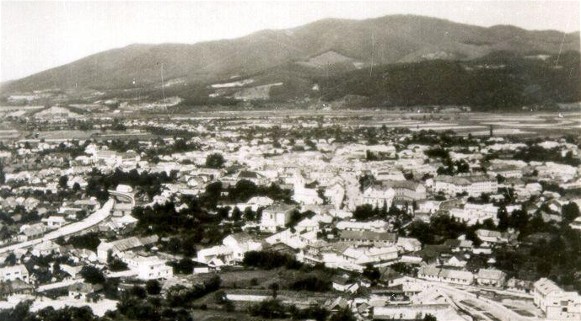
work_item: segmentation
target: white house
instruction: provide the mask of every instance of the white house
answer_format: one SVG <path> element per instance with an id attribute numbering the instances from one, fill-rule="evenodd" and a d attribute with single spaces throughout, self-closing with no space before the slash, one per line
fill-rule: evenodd
<path id="1" fill-rule="evenodd" d="M 497 287 L 503 287 L 506 281 L 506 273 L 499 270 L 493 269 L 480 269 L 476 275 L 476 279 L 477 283 L 481 285 L 485 285 Z"/>
<path id="2" fill-rule="evenodd" d="M 63 216 L 60 216 L 52 215 L 47 218 L 41 220 L 44 222 L 48 228 L 53 229 L 59 228 L 66 224 L 67 224 L 67 222 Z"/>
<path id="3" fill-rule="evenodd" d="M 447 195 L 451 195 L 453 196 L 460 193 L 466 193 L 470 196 L 478 197 L 483 193 L 493 194 L 497 192 L 498 184 L 496 180 L 485 176 L 455 176 L 439 175 L 434 180 L 434 190 L 437 194 L 441 192 Z"/>
<path id="4" fill-rule="evenodd" d="M 543 278 L 534 283 L 533 288 L 533 303 L 537 306 L 545 313 L 546 320 L 551 321 L 556 321 L 581 320 L 581 296 L 576 292 L 565 292 L 552 281 L 546 278 Z"/>
<path id="5" fill-rule="evenodd" d="M 262 242 L 256 239 L 250 235 L 246 233 L 236 233 L 228 236 L 222 241 L 223 245 L 231 249 L 232 253 L 232 261 L 240 262 L 244 259 L 244 254 L 249 251 L 260 251 L 262 248 Z"/>
<path id="6" fill-rule="evenodd" d="M 20 280 L 25 282 L 30 283 L 29 273 L 26 267 L 22 264 L 17 264 L 17 265 L 0 268 L 0 276 L 4 282 L 9 281 Z"/>
<path id="7" fill-rule="evenodd" d="M 390 207 L 395 196 L 395 192 L 393 188 L 388 187 L 379 185 L 373 185 L 368 187 L 364 190 L 360 205 L 369 204 L 375 207 L 381 207 L 385 205 L 388 209 Z"/>
<path id="8" fill-rule="evenodd" d="M 420 241 L 414 238 L 399 237 L 396 244 L 398 248 L 399 248 L 404 252 L 413 252 L 420 251 L 422 247 L 422 245 Z"/>
<path id="9" fill-rule="evenodd" d="M 245 203 L 240 203 L 236 205 L 239 209 L 243 210 L 249 207 L 252 211 L 256 211 L 260 208 L 263 208 L 271 205 L 275 202 L 270 198 L 265 196 L 255 196 L 250 199 Z"/>
<path id="10" fill-rule="evenodd" d="M 268 232 L 272 233 L 276 232 L 277 228 L 284 228 L 286 224 L 290 222 L 291 215 L 293 210 L 295 210 L 295 206 L 283 204 L 274 204 L 267 207 L 263 210 L 260 224 L 260 230 L 264 232 Z"/>
<path id="11" fill-rule="evenodd" d="M 166 261 L 156 256 L 144 256 L 130 252 L 127 252 L 122 255 L 121 260 L 126 263 L 129 269 L 136 272 L 138 278 L 142 280 L 163 279 L 167 279 L 173 277 L 173 267 L 166 265 Z"/>

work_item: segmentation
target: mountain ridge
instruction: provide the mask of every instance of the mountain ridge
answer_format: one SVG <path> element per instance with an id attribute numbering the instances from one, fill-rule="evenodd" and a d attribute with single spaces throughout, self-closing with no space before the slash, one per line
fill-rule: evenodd
<path id="1" fill-rule="evenodd" d="M 237 77 L 242 78 L 262 73 L 289 64 L 298 64 L 328 52 L 334 52 L 346 58 L 326 68 L 317 65 L 308 70 L 307 66 L 291 71 L 297 75 L 326 72 L 340 72 L 373 66 L 437 60 L 467 61 L 477 59 L 497 51 L 506 51 L 521 54 L 552 54 L 569 51 L 579 51 L 579 32 L 567 33 L 551 30 L 532 31 L 509 25 L 498 25 L 490 27 L 474 26 L 437 18 L 412 15 L 389 15 L 375 18 L 358 20 L 330 18 L 287 29 L 270 29 L 257 31 L 239 38 L 207 41 L 190 44 L 175 43 L 153 44 L 133 44 L 93 54 L 64 65 L 58 66 L 23 78 L 2 83 L 2 94 L 35 90 L 81 88 L 99 90 L 154 88 L 161 86 L 161 72 L 164 77 L 164 84 L 174 81 L 187 86 L 201 86 Z M 350 65 L 349 61 L 358 62 Z"/>

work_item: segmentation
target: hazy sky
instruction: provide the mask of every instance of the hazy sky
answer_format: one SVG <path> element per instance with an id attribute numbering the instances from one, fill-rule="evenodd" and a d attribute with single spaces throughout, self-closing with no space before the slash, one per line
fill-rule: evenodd
<path id="1" fill-rule="evenodd" d="M 527 29 L 553 29 L 570 32 L 579 30 L 580 18 L 580 0 L 562 1 L 398 1 L 295 2 L 279 1 L 251 2 L 172 2 L 166 1 L 144 2 L 70 2 L 14 2 L 1 0 L 0 19 L 1 48 L 0 55 L 0 81 L 15 79 L 67 63 L 94 53 L 135 43 L 192 43 L 209 40 L 239 37 L 263 29 L 277 29 L 293 27 L 328 17 L 361 19 L 392 14 L 415 14 L 443 18 L 458 22 L 484 26 L 500 24 L 511 24 Z"/>

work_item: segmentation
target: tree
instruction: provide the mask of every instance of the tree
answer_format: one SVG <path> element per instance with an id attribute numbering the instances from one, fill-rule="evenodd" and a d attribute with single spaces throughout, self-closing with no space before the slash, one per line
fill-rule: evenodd
<path id="1" fill-rule="evenodd" d="M 574 202 L 570 202 L 562 206 L 562 215 L 564 219 L 568 222 L 570 222 L 574 220 L 580 215 L 580 211 L 578 205 Z"/>
<path id="2" fill-rule="evenodd" d="M 222 168 L 225 162 L 225 160 L 221 153 L 214 153 L 207 156 L 205 166 L 211 168 L 216 168 L 214 169 Z"/>
<path id="3" fill-rule="evenodd" d="M 62 175 L 64 176 L 60 176 L 58 183 L 60 188 L 65 189 L 67 188 L 68 180 L 68 176 L 66 175 Z"/>
<path id="4" fill-rule="evenodd" d="M 16 264 L 17 260 L 15 255 L 14 252 L 11 252 L 6 258 L 4 262 L 6 264 L 10 266 L 12 266 Z"/>
<path id="5" fill-rule="evenodd" d="M 434 315 L 430 314 L 426 314 L 423 319 L 423 321 L 437 321 L 437 319 Z"/>
<path id="6" fill-rule="evenodd" d="M 160 294 L 161 290 L 161 286 L 158 280 L 148 280 L 146 283 L 146 290 L 149 295 L 156 295 Z"/>
<path id="7" fill-rule="evenodd" d="M 373 282 L 376 282 L 381 276 L 381 274 L 378 268 L 376 267 L 374 267 L 370 264 L 368 264 L 363 271 L 363 275 Z"/>
<path id="8" fill-rule="evenodd" d="M 353 214 L 353 216 L 356 220 L 360 221 L 364 221 L 369 219 L 373 217 L 374 215 L 374 211 L 372 205 L 368 204 L 363 204 L 365 205 L 357 206 Z"/>
<path id="9" fill-rule="evenodd" d="M 87 282 L 93 284 L 103 284 L 106 280 L 104 275 L 102 271 L 97 268 L 93 266 L 87 265 L 85 265 L 81 270 L 80 274 L 84 279 Z"/>
<path id="10" fill-rule="evenodd" d="M 279 284 L 277 283 L 273 283 L 269 285 L 269 289 L 272 290 L 272 295 L 273 299 L 276 299 L 278 294 L 279 286 Z"/>
<path id="11" fill-rule="evenodd" d="M 506 231 L 509 226 L 509 219 L 507 211 L 505 206 L 501 205 L 498 210 L 497 212 L 498 224 L 498 228 L 502 231 Z"/>

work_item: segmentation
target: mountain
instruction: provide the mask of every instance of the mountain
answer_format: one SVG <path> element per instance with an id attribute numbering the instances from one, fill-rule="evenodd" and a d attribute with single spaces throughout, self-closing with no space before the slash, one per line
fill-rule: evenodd
<path id="1" fill-rule="evenodd" d="M 579 32 L 566 34 L 555 31 L 530 31 L 510 26 L 496 26 L 488 28 L 456 23 L 441 19 L 408 15 L 394 15 L 374 19 L 356 20 L 326 19 L 292 29 L 260 31 L 238 39 L 206 42 L 194 44 L 164 44 L 156 45 L 136 44 L 95 54 L 71 63 L 3 84 L 2 94 L 47 89 L 73 89 L 117 90 L 126 89 L 129 93 L 136 90 L 160 88 L 162 82 L 167 87 L 177 87 L 206 94 L 215 90 L 224 91 L 215 95 L 229 94 L 228 89 L 230 79 L 248 79 L 253 75 L 261 76 L 254 85 L 270 86 L 237 95 L 262 97 L 264 92 L 279 91 L 284 87 L 293 92 L 299 93 L 312 86 L 311 77 L 337 75 L 375 66 L 398 63 L 410 63 L 431 60 L 445 60 L 464 61 L 478 59 L 499 51 L 511 52 L 522 55 L 543 54 L 554 54 L 573 50 L 580 51 Z M 207 85 L 223 82 L 223 88 L 215 87 L 208 91 Z M 285 78 L 284 86 L 267 82 Z"/>

